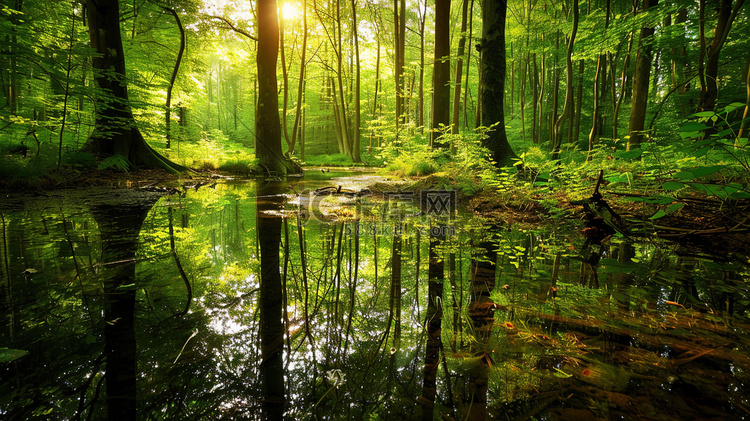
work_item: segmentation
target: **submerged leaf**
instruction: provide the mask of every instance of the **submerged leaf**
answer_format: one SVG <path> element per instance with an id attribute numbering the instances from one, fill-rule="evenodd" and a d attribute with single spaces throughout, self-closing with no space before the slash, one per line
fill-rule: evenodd
<path id="1" fill-rule="evenodd" d="M 26 355 L 28 351 L 17 349 L 12 349 L 5 347 L 0 348 L 0 363 L 13 361 Z"/>

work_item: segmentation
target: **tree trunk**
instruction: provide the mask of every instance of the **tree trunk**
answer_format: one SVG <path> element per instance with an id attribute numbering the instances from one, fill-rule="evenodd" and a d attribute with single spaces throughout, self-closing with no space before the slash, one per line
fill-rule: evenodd
<path id="1" fill-rule="evenodd" d="M 173 88 L 177 77 L 182 58 L 184 53 L 186 42 L 185 32 L 183 26 L 179 17 L 175 10 L 171 8 L 160 6 L 165 11 L 169 13 L 174 17 L 180 32 L 180 45 L 168 88 L 165 109 L 166 140 L 166 147 L 168 150 L 171 146 L 172 133 L 171 135 L 171 114 L 172 108 L 171 104 Z"/>
<path id="2" fill-rule="evenodd" d="M 458 46 L 456 63 L 452 110 L 452 125 L 451 130 L 453 134 L 459 134 L 460 114 L 460 110 L 462 82 L 463 58 L 465 54 L 466 35 L 468 19 L 468 0 L 462 0 L 461 25 L 461 32 Z"/>
<path id="3" fill-rule="evenodd" d="M 651 43 L 651 39 L 656 31 L 654 27 L 643 26 L 640 31 L 639 44 L 634 72 L 633 92 L 631 106 L 631 112 L 629 126 L 629 139 L 627 145 L 627 151 L 640 147 L 640 144 L 644 138 L 644 131 L 649 91 L 653 50 Z M 645 12 L 648 8 L 657 6 L 658 0 L 642 0 L 642 5 L 641 10 Z"/>
<path id="4" fill-rule="evenodd" d="M 404 84 L 404 79 L 403 70 L 405 58 L 404 54 L 405 44 L 405 4 L 405 0 L 393 0 L 394 24 L 394 57 L 395 97 L 396 131 L 396 140 L 399 137 L 401 125 L 403 122 Z"/>
<path id="5" fill-rule="evenodd" d="M 718 96 L 718 78 L 719 60 L 722 49 L 726 41 L 734 21 L 739 11 L 744 4 L 744 0 L 736 0 L 733 8 L 732 5 L 733 0 L 720 0 L 719 12 L 713 40 L 707 48 L 705 62 L 705 73 L 701 72 L 701 92 L 698 107 L 699 110 L 714 110 Z M 704 22 L 703 10 L 705 7 L 705 0 L 700 0 L 701 16 L 700 22 L 701 28 L 701 42 L 702 48 L 705 44 L 705 34 L 703 30 Z M 700 64 L 705 59 L 702 54 L 700 58 Z"/>
<path id="6" fill-rule="evenodd" d="M 344 71 L 343 64 L 343 28 L 341 20 L 341 7 L 340 0 L 336 0 L 336 20 L 337 44 L 335 48 L 337 59 L 337 76 L 336 80 L 338 88 L 338 98 L 339 102 L 338 109 L 339 133 L 343 147 L 343 152 L 351 159 L 353 158 L 352 151 L 352 146 L 349 129 L 348 118 L 347 105 L 344 93 L 343 75 Z"/>
<path id="7" fill-rule="evenodd" d="M 629 36 L 627 52 L 623 62 L 623 66 L 620 79 L 620 95 L 615 95 L 617 83 L 614 72 L 615 72 L 614 60 L 610 54 L 609 60 L 609 68 L 611 69 L 612 89 L 613 118 L 612 125 L 612 138 L 616 140 L 618 139 L 618 122 L 620 107 L 625 96 L 628 83 L 627 82 L 627 76 L 630 62 L 630 58 L 634 41 L 634 33 L 631 32 Z"/>
<path id="8" fill-rule="evenodd" d="M 442 136 L 441 127 L 450 125 L 450 21 L 450 0 L 435 0 L 435 44 L 433 74 L 432 129 L 430 137 L 430 143 L 433 148 L 443 148 L 447 145 L 438 139 Z"/>
<path id="9" fill-rule="evenodd" d="M 420 27 L 420 74 L 418 108 L 419 106 L 418 115 L 418 127 L 424 128 L 425 123 L 424 120 L 424 103 L 425 93 L 424 84 L 425 62 L 425 25 L 427 9 L 427 1 L 425 0 L 423 4 L 424 8 L 421 12 L 419 17 Z"/>
<path id="10" fill-rule="evenodd" d="M 283 156 L 281 141 L 281 129 L 278 108 L 277 81 L 276 71 L 279 48 L 279 33 L 277 7 L 277 0 L 258 0 L 257 5 L 257 51 L 256 58 L 258 85 L 258 100 L 255 123 L 255 146 L 256 158 L 269 174 L 282 175 L 286 174 L 293 169 L 289 161 Z"/>
<path id="11" fill-rule="evenodd" d="M 422 405 L 423 420 L 429 421 L 434 419 L 434 403 L 437 392 L 437 384 L 436 380 L 442 345 L 441 334 L 442 330 L 443 310 L 444 266 L 444 259 L 439 255 L 440 246 L 445 240 L 445 225 L 431 226 L 430 228 L 428 283 L 428 305 L 425 324 L 427 333 L 427 340 L 425 346 L 425 360 L 423 374 L 423 382 L 422 395 L 419 401 Z"/>
<path id="12" fill-rule="evenodd" d="M 492 159 L 497 167 L 502 167 L 512 164 L 512 160 L 516 157 L 508 142 L 505 126 L 504 105 L 504 97 L 506 68 L 505 29 L 507 6 L 506 0 L 482 0 L 483 20 L 482 40 L 480 50 L 481 54 L 482 74 L 480 86 L 482 125 L 486 127 L 493 127 L 487 132 L 488 137 L 483 140 L 483 145 L 489 149 L 492 154 Z"/>
<path id="13" fill-rule="evenodd" d="M 261 201 L 257 204 L 256 215 L 257 232 L 260 251 L 260 295 L 258 304 L 260 315 L 260 343 L 262 361 L 260 365 L 261 384 L 263 395 L 262 411 L 264 420 L 283 420 L 285 395 L 283 352 L 284 326 L 282 322 L 282 292 L 283 288 L 280 271 L 280 252 L 282 219 L 276 214 L 283 205 L 280 201 L 281 187 L 272 183 L 264 188 L 258 188 L 258 196 L 269 197 L 273 199 Z M 259 32 L 259 43 L 262 38 Z"/>
<path id="14" fill-rule="evenodd" d="M 351 0 L 353 33 L 355 53 L 355 57 L 354 102 L 354 121 L 351 156 L 352 161 L 356 163 L 361 162 L 360 149 L 361 135 L 360 131 L 361 125 L 360 83 L 361 75 L 360 52 L 359 47 L 359 34 L 357 26 L 357 21 L 356 4 L 355 0 Z"/>
<path id="15" fill-rule="evenodd" d="M 560 149 L 562 141 L 562 124 L 572 111 L 574 106 L 573 99 L 574 95 L 573 76 L 573 70 L 572 55 L 579 22 L 579 11 L 578 2 L 573 0 L 573 28 L 568 42 L 566 58 L 566 93 L 564 107 L 562 112 L 555 124 L 554 137 L 554 143 L 552 159 L 555 160 L 559 159 Z"/>
<path id="16" fill-rule="evenodd" d="M 306 65 L 306 53 L 308 34 L 307 9 L 307 1 L 303 0 L 302 4 L 303 10 L 303 37 L 301 51 L 300 69 L 297 96 L 297 101 L 294 124 L 292 132 L 292 136 L 290 152 L 294 152 L 296 147 L 297 135 L 299 131 L 302 111 Z"/>
<path id="17" fill-rule="evenodd" d="M 743 114 L 742 121 L 740 128 L 738 132 L 737 139 L 748 139 L 747 129 L 748 119 L 750 116 L 750 55 L 748 55 L 745 65 L 745 72 L 746 96 L 746 103 Z M 745 144 L 747 144 L 747 140 L 745 140 Z"/>
<path id="18" fill-rule="evenodd" d="M 162 168 L 173 173 L 187 169 L 168 160 L 156 152 L 148 145 L 137 127 L 130 108 L 125 70 L 125 60 L 120 27 L 119 0 L 87 0 L 90 45 L 98 54 L 92 58 L 95 80 L 98 86 L 107 96 L 99 99 L 100 103 L 97 109 L 96 125 L 85 148 L 91 152 L 108 156 L 119 155 L 128 160 L 131 165 L 137 166 Z"/>

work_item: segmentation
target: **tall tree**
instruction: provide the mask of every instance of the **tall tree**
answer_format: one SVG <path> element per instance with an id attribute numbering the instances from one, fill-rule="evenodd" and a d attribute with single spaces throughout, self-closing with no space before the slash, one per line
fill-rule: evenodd
<path id="1" fill-rule="evenodd" d="M 452 112 L 452 125 L 451 129 L 453 134 L 459 133 L 460 111 L 462 80 L 463 60 L 465 53 L 465 47 L 467 35 L 468 5 L 468 0 L 462 0 L 461 13 L 461 32 L 458 45 L 454 85 Z"/>
<path id="2" fill-rule="evenodd" d="M 273 174 L 284 175 L 293 170 L 291 162 L 283 155 L 281 141 L 281 127 L 278 109 L 277 78 L 276 71 L 279 48 L 279 30 L 277 6 L 277 0 L 259 0 L 257 4 L 257 55 L 258 100 L 255 124 L 255 147 L 256 157 L 268 173 Z"/>
<path id="3" fill-rule="evenodd" d="M 492 158 L 496 166 L 501 167 L 509 165 L 516 156 L 509 144 L 505 127 L 504 104 L 504 97 L 506 70 L 505 27 L 507 8 L 507 0 L 482 0 L 483 18 L 482 40 L 479 47 L 481 55 L 481 68 L 480 95 L 482 119 L 482 125 L 490 128 L 482 144 L 492 152 Z"/>
<path id="4" fill-rule="evenodd" d="M 97 109 L 96 126 L 86 146 L 87 151 L 110 156 L 119 155 L 126 159 L 133 165 L 138 166 L 163 168 L 171 172 L 184 171 L 186 168 L 171 162 L 153 150 L 146 142 L 135 123 L 129 101 L 125 68 L 125 59 L 120 28 L 119 0 L 87 0 L 90 45 L 98 53 L 92 59 L 95 80 L 101 92 Z"/>
<path id="5" fill-rule="evenodd" d="M 171 106 L 173 90 L 186 46 L 186 40 L 185 31 L 179 16 L 174 8 L 163 6 L 159 6 L 165 11 L 173 16 L 180 32 L 180 45 L 173 70 L 168 87 L 165 109 L 166 139 L 167 137 L 166 147 L 170 149 L 172 136 L 171 129 L 171 116 L 172 106 Z"/>
<path id="6" fill-rule="evenodd" d="M 630 120 L 629 125 L 629 139 L 627 145 L 628 150 L 639 147 L 642 140 L 645 123 L 648 99 L 648 93 L 650 84 L 651 68 L 653 55 L 652 40 L 655 30 L 653 25 L 647 23 L 641 28 L 634 72 L 633 92 L 632 96 Z M 640 9 L 643 13 L 648 9 L 657 5 L 658 0 L 642 0 Z"/>
<path id="7" fill-rule="evenodd" d="M 393 0 L 394 24 L 394 59 L 395 95 L 396 133 L 396 137 L 399 137 L 400 127 L 403 121 L 405 89 L 404 67 L 405 61 L 405 0 Z"/>
<path id="8" fill-rule="evenodd" d="M 579 13 L 578 0 L 572 0 L 573 6 L 573 26 L 571 34 L 568 40 L 566 59 L 566 93 L 564 107 L 562 113 L 554 124 L 553 159 L 558 159 L 562 140 L 562 125 L 565 120 L 573 111 L 574 103 L 573 66 L 572 57 L 579 20 Z"/>
<path id="9" fill-rule="evenodd" d="M 361 69 L 360 58 L 359 35 L 357 24 L 357 19 L 356 0 L 351 0 L 352 12 L 352 19 L 354 44 L 355 62 L 354 66 L 356 71 L 354 82 L 354 122 L 351 155 L 352 162 L 361 162 L 360 152 L 361 134 L 361 116 L 360 91 Z"/>
<path id="10" fill-rule="evenodd" d="M 432 122 L 432 128 L 430 142 L 433 148 L 445 147 L 444 143 L 437 140 L 441 135 L 441 128 L 450 124 L 450 42 L 450 0 L 435 0 L 435 35 L 433 79 Z"/>
<path id="11" fill-rule="evenodd" d="M 721 52 L 729 34 L 733 23 L 739 11 L 744 4 L 744 0 L 720 0 L 718 10 L 718 14 L 716 27 L 714 31 L 714 37 L 710 45 L 706 47 L 706 43 L 704 27 L 705 21 L 705 0 L 699 0 L 700 16 L 699 21 L 700 29 L 701 55 L 699 63 L 700 69 L 699 73 L 701 85 L 701 90 L 698 108 L 702 110 L 714 110 L 718 96 L 718 81 L 719 60 Z"/>

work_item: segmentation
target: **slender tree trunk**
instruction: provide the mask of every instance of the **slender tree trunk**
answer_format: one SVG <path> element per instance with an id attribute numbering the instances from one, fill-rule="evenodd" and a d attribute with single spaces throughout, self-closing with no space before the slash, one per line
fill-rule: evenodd
<path id="1" fill-rule="evenodd" d="M 743 114 L 741 126 L 738 132 L 737 139 L 746 139 L 744 144 L 747 144 L 748 135 L 747 132 L 748 119 L 750 118 L 750 53 L 746 59 L 745 68 L 746 99 L 745 108 Z"/>
<path id="2" fill-rule="evenodd" d="M 297 135 L 300 130 L 300 125 L 303 105 L 304 93 L 305 75 L 307 63 L 306 62 L 306 54 L 308 35 L 307 8 L 307 0 L 303 0 L 302 5 L 303 11 L 303 35 L 301 51 L 300 69 L 297 96 L 297 101 L 294 124 L 292 132 L 292 136 L 290 152 L 294 152 L 297 139 Z"/>
<path id="3" fill-rule="evenodd" d="M 287 124 L 287 114 L 289 91 L 288 70 L 286 66 L 285 28 L 285 23 L 284 8 L 279 6 L 278 10 L 280 14 L 278 17 L 279 27 L 279 41 L 282 76 L 282 80 L 283 100 L 281 114 L 281 123 L 283 136 L 290 154 L 294 153 L 294 146 L 289 135 Z M 300 66 L 304 66 L 303 62 Z"/>
<path id="4" fill-rule="evenodd" d="M 469 86 L 469 80 L 471 64 L 471 59 L 472 47 L 467 49 L 466 68 L 466 73 L 464 85 L 465 86 L 464 93 L 464 120 L 465 128 L 469 129 L 468 107 L 469 101 L 470 90 Z M 471 0 L 469 11 L 469 28 L 467 36 L 471 39 L 473 39 L 473 16 L 474 0 Z M 474 127 L 477 127 L 476 123 Z"/>
<path id="5" fill-rule="evenodd" d="M 394 63 L 395 67 L 394 71 L 395 83 L 395 103 L 396 125 L 396 139 L 398 139 L 403 121 L 404 85 L 404 52 L 405 44 L 404 40 L 405 36 L 404 32 L 405 24 L 402 26 L 401 22 L 405 20 L 403 10 L 405 10 L 404 0 L 393 0 L 394 24 Z"/>
<path id="6" fill-rule="evenodd" d="M 564 107 L 562 112 L 555 124 L 555 138 L 552 158 L 555 160 L 559 158 L 561 144 L 562 142 L 562 124 L 568 116 L 573 110 L 574 105 L 573 100 L 574 95 L 573 76 L 573 70 L 572 55 L 579 22 L 579 11 L 578 2 L 573 0 L 573 28 L 568 43 L 566 58 L 566 93 Z"/>
<path id="7" fill-rule="evenodd" d="M 462 82 L 463 58 L 465 54 L 466 35 L 468 19 L 468 0 L 462 0 L 461 23 L 461 32 L 458 46 L 455 73 L 452 112 L 452 125 L 451 130 L 453 134 L 459 134 L 460 114 L 460 105 Z"/>
<path id="8" fill-rule="evenodd" d="M 580 139 L 581 111 L 582 113 L 583 88 L 584 78 L 585 64 L 585 60 L 581 59 L 579 62 L 579 67 L 578 74 L 579 76 L 576 91 L 576 107 L 574 114 L 575 118 L 571 121 L 574 126 L 575 133 L 571 137 L 571 141 L 577 143 Z"/>
<path id="9" fill-rule="evenodd" d="M 733 0 L 720 0 L 719 7 L 719 12 L 713 40 L 706 50 L 705 43 L 706 45 L 704 27 L 705 17 L 703 12 L 705 8 L 705 0 L 699 2 L 701 11 L 700 24 L 701 47 L 702 52 L 705 50 L 705 72 L 701 72 L 701 93 L 698 105 L 698 109 L 703 110 L 714 110 L 718 96 L 718 74 L 720 54 L 731 30 L 732 25 L 737 15 L 744 4 L 744 0 L 734 0 L 734 7 Z M 699 64 L 702 65 L 704 58 L 703 53 L 700 58 Z"/>
<path id="10" fill-rule="evenodd" d="M 634 73 L 633 92 L 629 128 L 629 138 L 626 149 L 631 150 L 640 147 L 640 144 L 644 138 L 644 132 L 648 100 L 653 53 L 651 41 L 655 31 L 654 27 L 645 26 L 641 28 L 639 40 L 639 47 L 637 52 Z M 642 0 L 641 10 L 645 12 L 648 8 L 657 6 L 658 0 Z"/>
<path id="11" fill-rule="evenodd" d="M 356 163 L 361 162 L 360 149 L 361 135 L 360 131 L 361 125 L 360 83 L 361 75 L 360 53 L 359 44 L 359 34 L 357 26 L 357 19 L 356 4 L 355 0 L 351 0 L 352 12 L 352 19 L 355 55 L 354 57 L 355 61 L 354 100 L 354 123 L 352 145 L 352 161 Z"/>
<path id="12" fill-rule="evenodd" d="M 336 8 L 337 46 L 336 50 L 337 60 L 337 80 L 339 107 L 338 105 L 339 114 L 338 118 L 340 122 L 339 130 L 345 154 L 351 159 L 353 159 L 352 148 L 348 120 L 348 114 L 346 101 L 344 92 L 343 75 L 344 71 L 343 64 L 343 29 L 341 19 L 341 5 L 340 0 L 336 0 Z"/>
<path id="13" fill-rule="evenodd" d="M 424 9 L 421 11 L 419 19 L 420 23 L 420 68 L 419 95 L 418 126 L 423 129 L 425 125 L 424 117 L 425 97 L 424 79 L 425 67 L 425 25 L 427 9 L 427 1 L 424 0 L 423 5 Z"/>
<path id="14" fill-rule="evenodd" d="M 425 361 L 423 373 L 423 382 L 422 395 L 419 401 L 422 405 L 423 420 L 428 421 L 433 420 L 434 412 L 434 403 L 437 392 L 437 371 L 440 360 L 440 354 L 442 347 L 441 333 L 442 331 L 444 275 L 444 261 L 438 252 L 440 246 L 445 240 L 444 230 L 446 226 L 436 226 L 437 230 L 430 229 L 429 262 L 428 291 L 428 305 L 425 324 L 427 332 L 427 339 L 425 347 Z M 437 231 L 438 235 L 434 235 Z"/>
<path id="15" fill-rule="evenodd" d="M 441 127 L 450 125 L 450 22 L 450 0 L 435 0 L 435 44 L 433 74 L 432 126 L 432 130 L 430 138 L 430 143 L 433 148 L 444 148 L 447 144 L 438 140 L 441 135 Z"/>
<path id="16" fill-rule="evenodd" d="M 182 59 L 185 50 L 186 40 L 185 32 L 179 16 L 173 8 L 161 6 L 163 10 L 169 13 L 174 17 L 180 32 L 180 45 L 177 56 L 168 87 L 165 109 L 166 140 L 166 147 L 168 150 L 171 146 L 172 133 L 171 132 L 171 117 L 172 105 L 171 105 L 173 89 L 178 74 Z"/>
<path id="17" fill-rule="evenodd" d="M 470 363 L 472 368 L 469 374 L 470 387 L 472 391 L 471 399 L 468 403 L 468 413 L 465 419 L 470 420 L 484 420 L 488 419 L 487 405 L 489 388 L 489 371 L 491 363 L 490 356 L 490 341 L 495 320 L 494 313 L 496 306 L 494 302 L 490 297 L 495 286 L 495 263 L 497 259 L 496 250 L 497 245 L 492 240 L 485 240 L 480 242 L 478 249 L 483 251 L 481 255 L 472 257 L 470 268 L 471 282 L 471 296 L 467 312 L 471 321 L 476 342 L 472 342 L 473 359 Z"/>
<path id="18" fill-rule="evenodd" d="M 627 52 L 624 58 L 623 63 L 620 80 L 620 91 L 619 95 L 615 95 L 617 81 L 614 74 L 615 70 L 614 61 L 610 54 L 610 64 L 612 83 L 613 119 L 612 124 L 612 139 L 618 139 L 618 121 L 621 105 L 626 93 L 627 85 L 628 87 L 627 77 L 632 49 L 634 42 L 634 33 L 630 32 L 629 38 Z"/>

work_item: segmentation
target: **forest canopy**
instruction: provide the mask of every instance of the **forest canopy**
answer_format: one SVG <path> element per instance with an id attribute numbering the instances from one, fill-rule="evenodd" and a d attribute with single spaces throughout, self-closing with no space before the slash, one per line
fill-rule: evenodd
<path id="1" fill-rule="evenodd" d="M 372 0 L 280 1 L 276 2 L 277 22 L 279 39 L 275 82 L 282 154 L 301 163 L 394 165 L 407 173 L 429 172 L 429 168 L 415 169 L 408 160 L 434 159 L 431 146 L 467 145 L 466 139 L 480 139 L 503 129 L 510 144 L 504 158 L 534 156 L 570 162 L 611 157 L 630 149 L 677 147 L 711 139 L 710 147 L 740 147 L 739 161 L 746 158 L 750 55 L 749 12 L 744 0 L 676 2 L 598 0 L 585 2 L 483 1 L 440 2 L 416 1 L 377 2 Z M 125 63 L 126 106 L 134 122 L 150 150 L 179 167 L 249 171 L 256 167 L 257 117 L 261 85 L 256 65 L 259 49 L 258 3 L 251 1 L 145 0 L 119 3 L 119 20 Z M 102 103 L 114 104 L 113 91 L 97 82 L 99 53 L 91 47 L 90 33 L 90 1 L 3 0 L 0 10 L 0 86 L 0 144 L 1 178 L 30 178 L 46 176 L 61 168 L 126 168 L 143 163 L 128 154 L 84 148 L 101 121 Z M 490 46 L 491 32 L 483 33 L 483 25 L 499 17 L 498 9 L 504 13 L 504 47 Z M 502 48 L 502 66 L 487 71 L 481 61 L 498 53 Z M 483 81 L 494 89 L 488 98 L 481 98 Z M 502 88 L 492 78 L 504 72 Z"/>

